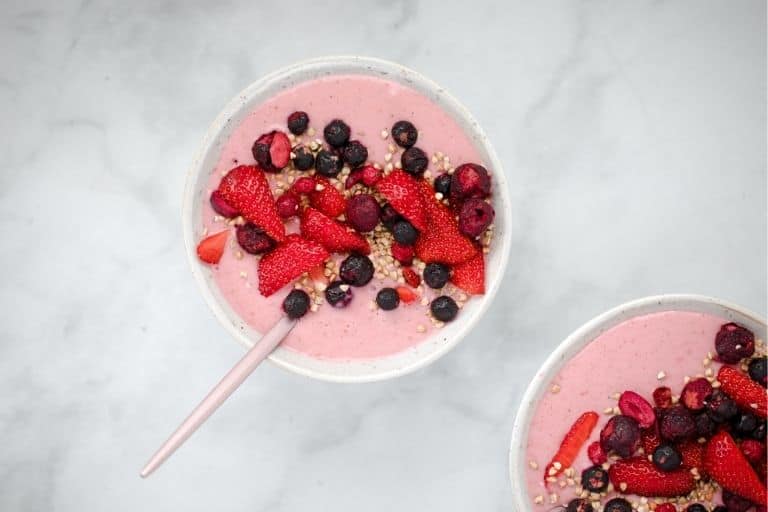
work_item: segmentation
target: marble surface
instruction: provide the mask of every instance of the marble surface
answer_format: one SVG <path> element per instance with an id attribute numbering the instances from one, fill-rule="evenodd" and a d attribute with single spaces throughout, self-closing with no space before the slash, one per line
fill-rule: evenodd
<path id="1" fill-rule="evenodd" d="M 648 294 L 677 291 L 718 295 L 759 311 L 766 310 L 766 7 L 763 1 L 505 2 L 136 2 L 4 0 L 0 30 L 0 386 L 0 511 L 262 511 L 509 510 L 511 493 L 506 464 L 510 426 L 524 386 L 550 350 L 576 326 L 617 303 Z M 187 268 L 181 239 L 180 202 L 186 169 L 208 124 L 227 100 L 248 83 L 274 68 L 306 57 L 339 53 L 372 55 L 399 61 L 432 77 L 463 100 L 485 127 L 506 167 L 515 203 L 514 247 L 504 288 L 482 326 L 453 352 L 429 368 L 396 381 L 354 386 L 313 382 L 268 365 L 261 368 L 195 437 L 149 480 L 139 480 L 138 469 L 181 418 L 242 353 L 206 309 Z"/>

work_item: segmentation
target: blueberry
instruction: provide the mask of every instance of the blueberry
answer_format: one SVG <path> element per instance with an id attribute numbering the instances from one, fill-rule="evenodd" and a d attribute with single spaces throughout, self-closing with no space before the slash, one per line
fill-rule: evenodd
<path id="1" fill-rule="evenodd" d="M 306 147 L 303 145 L 298 147 L 293 150 L 295 155 L 292 161 L 294 166 L 297 170 L 304 171 L 311 169 L 315 163 L 315 158 L 312 152 Z"/>
<path id="2" fill-rule="evenodd" d="M 394 226 L 398 221 L 402 220 L 402 216 L 388 203 L 386 203 L 382 206 L 381 221 L 387 229 L 392 230 Z"/>
<path id="3" fill-rule="evenodd" d="M 374 268 L 373 264 L 369 258 L 363 255 L 357 254 L 351 254 L 341 262 L 339 274 L 342 280 L 346 283 L 358 287 L 363 286 L 370 282 L 374 273 Z"/>
<path id="4" fill-rule="evenodd" d="M 756 416 L 748 413 L 738 413 L 731 421 L 734 432 L 741 436 L 750 436 L 758 426 L 759 422 Z"/>
<path id="5" fill-rule="evenodd" d="M 413 175 L 418 176 L 422 175 L 428 167 L 428 158 L 425 152 L 417 147 L 411 147 L 403 152 L 401 159 L 402 168 L 407 172 Z"/>
<path id="6" fill-rule="evenodd" d="M 616 415 L 611 417 L 601 431 L 600 436 L 600 442 L 601 446 L 606 453 L 613 452 L 623 458 L 631 456 L 637 449 L 640 443 L 640 429 L 637 421 L 628 416 L 622 415 Z"/>
<path id="7" fill-rule="evenodd" d="M 577 498 L 570 501 L 566 507 L 565 512 L 594 512 L 594 509 L 589 501 L 585 499 L 581 499 Z"/>
<path id="8" fill-rule="evenodd" d="M 349 126 L 343 121 L 339 119 L 333 119 L 324 129 L 324 139 L 332 146 L 338 148 L 343 147 L 349 140 L 351 130 Z"/>
<path id="9" fill-rule="evenodd" d="M 368 158 L 368 150 L 362 143 L 356 140 L 352 140 L 343 149 L 342 155 L 344 162 L 348 164 L 351 168 L 355 168 L 365 163 Z"/>
<path id="10" fill-rule="evenodd" d="M 760 357 L 750 360 L 748 367 L 748 372 L 751 379 L 766 387 L 768 378 L 768 358 L 764 357 Z"/>
<path id="11" fill-rule="evenodd" d="M 713 512 L 728 512 L 728 508 L 722 505 L 718 505 L 720 506 L 716 506 L 712 511 Z"/>
<path id="12" fill-rule="evenodd" d="M 397 291 L 393 288 L 383 288 L 377 293 L 376 300 L 377 305 L 383 310 L 387 311 L 396 309 L 399 305 L 400 299 Z"/>
<path id="13" fill-rule="evenodd" d="M 346 307 L 352 299 L 353 295 L 350 285 L 346 284 L 341 281 L 334 281 L 325 289 L 325 297 L 328 303 L 334 307 L 341 308 Z"/>
<path id="14" fill-rule="evenodd" d="M 439 289 L 444 287 L 450 278 L 450 270 L 446 265 L 439 263 L 429 263 L 424 267 L 423 276 L 424 282 L 430 287 L 434 289 Z"/>
<path id="15" fill-rule="evenodd" d="M 697 503 L 689 505 L 687 508 L 686 506 L 685 512 L 708 512 L 707 508 L 700 504 Z"/>
<path id="16" fill-rule="evenodd" d="M 719 389 L 716 389 L 708 399 L 706 404 L 707 412 L 711 419 L 717 423 L 723 423 L 734 417 L 738 412 L 738 406 L 734 401 Z"/>
<path id="17" fill-rule="evenodd" d="M 309 309 L 310 305 L 310 297 L 304 290 L 294 289 L 285 297 L 282 308 L 289 318 L 296 319 L 303 317 Z"/>
<path id="18" fill-rule="evenodd" d="M 607 502 L 603 508 L 603 512 L 632 512 L 632 506 L 626 499 L 617 497 L 612 499 Z"/>
<path id="19" fill-rule="evenodd" d="M 393 125 L 391 129 L 391 133 L 394 140 L 400 147 L 409 148 L 415 144 L 418 136 L 418 132 L 415 127 L 410 121 L 400 120 Z"/>
<path id="20" fill-rule="evenodd" d="M 444 173 L 435 178 L 433 185 L 435 192 L 441 193 L 446 199 L 450 193 L 451 181 L 452 179 L 450 175 L 446 173 Z"/>
<path id="21" fill-rule="evenodd" d="M 414 244 L 418 236 L 418 232 L 408 220 L 401 220 L 393 224 L 392 231 L 395 241 L 403 245 L 409 246 Z"/>
<path id="22" fill-rule="evenodd" d="M 595 465 L 583 471 L 581 477 L 581 484 L 583 488 L 592 492 L 600 493 L 606 490 L 608 486 L 609 480 L 608 472 L 601 467 L 602 466 Z"/>
<path id="23" fill-rule="evenodd" d="M 682 461 L 681 455 L 673 446 L 666 444 L 662 444 L 655 449 L 652 455 L 652 461 L 657 468 L 663 471 L 672 471 L 678 468 Z"/>
<path id="24" fill-rule="evenodd" d="M 703 437 L 708 438 L 715 434 L 716 429 L 716 425 L 706 412 L 704 412 L 695 416 L 694 420 L 696 425 L 696 435 L 699 437 Z"/>
<path id="25" fill-rule="evenodd" d="M 307 113 L 302 111 L 297 111 L 292 113 L 288 116 L 287 123 L 288 128 L 291 133 L 298 136 L 303 134 L 306 130 L 308 126 L 309 122 L 309 117 Z"/>
<path id="26" fill-rule="evenodd" d="M 455 318 L 458 312 L 458 307 L 455 301 L 451 298 L 447 296 L 439 296 L 432 301 L 430 305 L 430 309 L 433 316 L 436 319 L 443 322 L 450 322 Z"/>
<path id="27" fill-rule="evenodd" d="M 318 152 L 315 158 L 315 167 L 318 173 L 327 177 L 334 177 L 338 175 L 342 168 L 343 164 L 342 159 L 334 152 L 323 149 Z"/>
<path id="28" fill-rule="evenodd" d="M 766 432 L 767 428 L 766 423 L 767 422 L 761 421 L 755 430 L 751 433 L 751 437 L 759 441 L 764 441 L 766 438 Z"/>

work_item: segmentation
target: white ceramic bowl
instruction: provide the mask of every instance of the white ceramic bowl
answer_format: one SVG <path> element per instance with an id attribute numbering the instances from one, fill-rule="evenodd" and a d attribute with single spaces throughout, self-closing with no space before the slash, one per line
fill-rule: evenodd
<path id="1" fill-rule="evenodd" d="M 535 406 L 546 391 L 548 384 L 568 361 L 589 343 L 605 331 L 631 318 L 651 313 L 667 311 L 685 311 L 705 313 L 738 323 L 753 331 L 758 338 L 766 339 L 766 320 L 746 309 L 719 299 L 695 295 L 675 295 L 669 294 L 643 298 L 623 304 L 596 317 L 580 327 L 565 339 L 548 358 L 533 378 L 523 397 L 514 422 L 509 453 L 510 480 L 512 485 L 514 510 L 521 512 L 530 510 L 532 501 L 527 492 L 526 473 L 527 468 L 526 449 L 529 425 L 535 410 Z"/>
<path id="2" fill-rule="evenodd" d="M 455 119 L 473 141 L 484 162 L 493 173 L 493 205 L 496 212 L 494 241 L 486 261 L 486 295 L 468 301 L 457 319 L 418 345 L 394 355 L 370 360 L 322 360 L 279 347 L 270 357 L 271 361 L 282 367 L 300 374 L 323 380 L 342 382 L 374 381 L 400 376 L 425 366 L 446 353 L 467 335 L 488 308 L 499 288 L 509 255 L 511 215 L 509 193 L 502 167 L 488 139 L 466 108 L 437 84 L 414 71 L 395 63 L 370 58 L 341 56 L 321 58 L 302 62 L 284 68 L 263 77 L 235 96 L 214 121 L 205 136 L 200 150 L 189 171 L 184 196 L 182 219 L 186 249 L 193 273 L 205 299 L 217 318 L 233 337 L 246 347 L 251 347 L 262 335 L 251 328 L 232 310 L 215 285 L 210 268 L 199 263 L 196 254 L 196 246 L 202 234 L 201 206 L 207 199 L 207 181 L 218 160 L 221 149 L 231 133 L 255 107 L 281 90 L 301 82 L 332 74 L 357 74 L 378 76 L 409 86 L 429 98 Z"/>

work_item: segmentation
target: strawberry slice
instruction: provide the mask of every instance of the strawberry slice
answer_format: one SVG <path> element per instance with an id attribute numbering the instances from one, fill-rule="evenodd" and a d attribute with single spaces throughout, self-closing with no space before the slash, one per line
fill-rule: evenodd
<path id="1" fill-rule="evenodd" d="M 274 240 L 280 242 L 285 240 L 285 228 L 279 216 L 271 190 L 263 171 L 255 166 L 247 166 L 243 165 L 235 168 L 222 178 L 218 190 L 223 200 L 240 212 L 243 217 L 260 227 Z"/>
<path id="2" fill-rule="evenodd" d="M 200 242 L 197 247 L 197 253 L 200 260 L 210 264 L 217 264 L 220 260 L 223 253 L 228 236 L 228 230 L 225 230 L 207 237 Z"/>
<path id="3" fill-rule="evenodd" d="M 309 194 L 310 204 L 318 210 L 330 217 L 334 218 L 345 212 L 346 206 L 346 201 L 344 197 L 326 178 L 319 176 L 315 176 L 315 189 Z"/>
<path id="4" fill-rule="evenodd" d="M 453 266 L 460 264 L 473 258 L 477 254 L 477 249 L 471 241 L 460 233 L 454 214 L 444 205 L 435 199 L 432 188 L 423 180 L 421 184 L 422 201 L 425 207 L 428 223 L 428 228 L 420 234 L 415 245 L 416 255 L 424 262 L 438 262 Z"/>
<path id="5" fill-rule="evenodd" d="M 261 258 L 258 264 L 259 290 L 262 295 L 266 297 L 271 295 L 300 276 L 326 261 L 330 255 L 320 243 L 307 240 L 295 234 L 287 235 L 285 242 Z"/>
<path id="6" fill-rule="evenodd" d="M 676 447 L 682 458 L 682 466 L 687 469 L 696 468 L 703 472 L 704 445 L 699 443 L 696 440 L 690 439 L 680 443 Z"/>
<path id="7" fill-rule="evenodd" d="M 549 463 L 545 468 L 544 477 L 545 483 L 549 477 L 556 477 L 573 464 L 579 452 L 588 440 L 597 424 L 599 416 L 596 412 L 588 411 L 581 415 L 570 428 L 563 440 L 557 452 Z"/>
<path id="8" fill-rule="evenodd" d="M 722 391 L 732 398 L 740 407 L 746 411 L 764 418 L 768 417 L 768 396 L 765 389 L 760 385 L 734 368 L 727 366 L 722 366 L 718 374 L 718 381 L 720 382 Z"/>
<path id="9" fill-rule="evenodd" d="M 419 181 L 403 171 L 399 170 L 395 170 L 388 175 L 380 179 L 376 185 L 377 189 L 389 202 L 393 208 L 410 222 L 417 230 L 424 232 L 427 228 L 427 221 L 420 188 Z"/>
<path id="10" fill-rule="evenodd" d="M 418 297 L 416 293 L 409 288 L 404 286 L 397 286 L 396 290 L 401 301 L 407 304 L 413 303 Z"/>
<path id="11" fill-rule="evenodd" d="M 634 457 L 615 462 L 609 469 L 609 478 L 615 488 L 625 494 L 634 494 L 647 497 L 674 497 L 688 495 L 695 487 L 695 480 L 689 470 L 683 468 L 667 472 L 661 471 L 651 462 L 644 457 Z"/>
<path id="12" fill-rule="evenodd" d="M 768 491 L 735 442 L 728 432 L 723 430 L 714 435 L 707 444 L 704 453 L 704 468 L 711 477 L 723 488 L 756 504 L 765 504 L 768 500 Z"/>
<path id="13" fill-rule="evenodd" d="M 306 239 L 318 242 L 330 252 L 358 252 L 366 255 L 370 253 L 370 247 L 367 240 L 343 224 L 308 206 L 302 215 L 301 220 L 301 233 Z"/>
<path id="14" fill-rule="evenodd" d="M 481 295 L 485 293 L 484 280 L 485 282 L 485 273 L 484 256 L 481 251 L 477 251 L 475 256 L 463 263 L 454 266 L 451 278 L 452 283 L 471 295 Z"/>

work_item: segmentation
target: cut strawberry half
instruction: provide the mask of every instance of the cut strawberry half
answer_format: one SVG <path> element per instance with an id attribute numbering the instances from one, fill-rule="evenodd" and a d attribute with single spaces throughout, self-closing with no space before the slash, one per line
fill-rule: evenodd
<path id="1" fill-rule="evenodd" d="M 768 493 L 765 486 L 728 432 L 720 431 L 708 442 L 704 451 L 704 469 L 721 487 L 756 504 L 765 504 L 768 500 Z"/>
<path id="2" fill-rule="evenodd" d="M 313 207 L 330 217 L 335 218 L 345 212 L 346 206 L 346 201 L 343 195 L 325 178 L 319 176 L 315 176 L 315 188 L 309 195 L 310 203 Z"/>
<path id="3" fill-rule="evenodd" d="M 388 201 L 391 206 L 400 214 L 404 217 L 417 229 L 422 232 L 427 229 L 427 220 L 422 198 L 419 181 L 414 178 L 403 171 L 396 170 L 379 180 L 376 186 L 379 191 Z"/>
<path id="4" fill-rule="evenodd" d="M 682 461 L 681 465 L 685 468 L 689 469 L 696 468 L 703 472 L 703 467 L 704 445 L 697 442 L 697 440 L 690 439 L 679 443 L 676 447 L 681 456 Z"/>
<path id="5" fill-rule="evenodd" d="M 295 234 L 287 235 L 285 242 L 261 258 L 258 265 L 259 291 L 264 297 L 269 296 L 299 277 L 304 273 L 325 262 L 331 256 L 322 245 L 316 242 L 307 240 Z"/>
<path id="6" fill-rule="evenodd" d="M 582 414 L 570 428 L 563 440 L 557 452 L 552 459 L 547 465 L 544 472 L 544 481 L 547 482 L 548 477 L 556 477 L 572 465 L 576 458 L 579 452 L 588 440 L 597 424 L 599 416 L 596 412 L 590 411 Z"/>
<path id="7" fill-rule="evenodd" d="M 370 253 L 370 247 L 367 240 L 343 224 L 312 208 L 306 208 L 301 218 L 301 233 L 306 239 L 318 242 L 330 252 L 358 252 L 366 255 Z"/>
<path id="8" fill-rule="evenodd" d="M 756 382 L 732 367 L 724 366 L 719 371 L 717 380 L 720 382 L 722 391 L 732 398 L 740 407 L 746 411 L 765 419 L 768 415 L 768 396 L 765 389 Z"/>
<path id="9" fill-rule="evenodd" d="M 616 461 L 609 469 L 610 480 L 615 489 L 619 490 L 624 494 L 634 494 L 647 497 L 675 497 L 687 495 L 695 488 L 695 481 L 693 476 L 688 469 L 678 469 L 673 471 L 665 472 L 655 467 L 653 463 L 642 456 Z"/>
<path id="10" fill-rule="evenodd" d="M 418 297 L 416 293 L 409 288 L 404 286 L 398 286 L 396 290 L 401 301 L 407 304 L 413 303 Z"/>
<path id="11" fill-rule="evenodd" d="M 247 166 L 243 165 L 232 169 L 221 181 L 218 190 L 222 198 L 230 205 L 240 212 L 243 217 L 260 227 L 274 240 L 278 242 L 285 240 L 285 227 L 278 213 L 273 196 L 264 172 L 256 166 Z"/>
<path id="12" fill-rule="evenodd" d="M 450 281 L 457 287 L 472 295 L 481 295 L 485 293 L 485 275 L 484 254 L 478 250 L 475 256 L 465 262 L 454 266 Z"/>
<path id="13" fill-rule="evenodd" d="M 220 260 L 223 254 L 228 236 L 228 230 L 225 230 L 207 237 L 200 242 L 197 247 L 197 253 L 200 260 L 210 264 L 217 264 Z"/>

